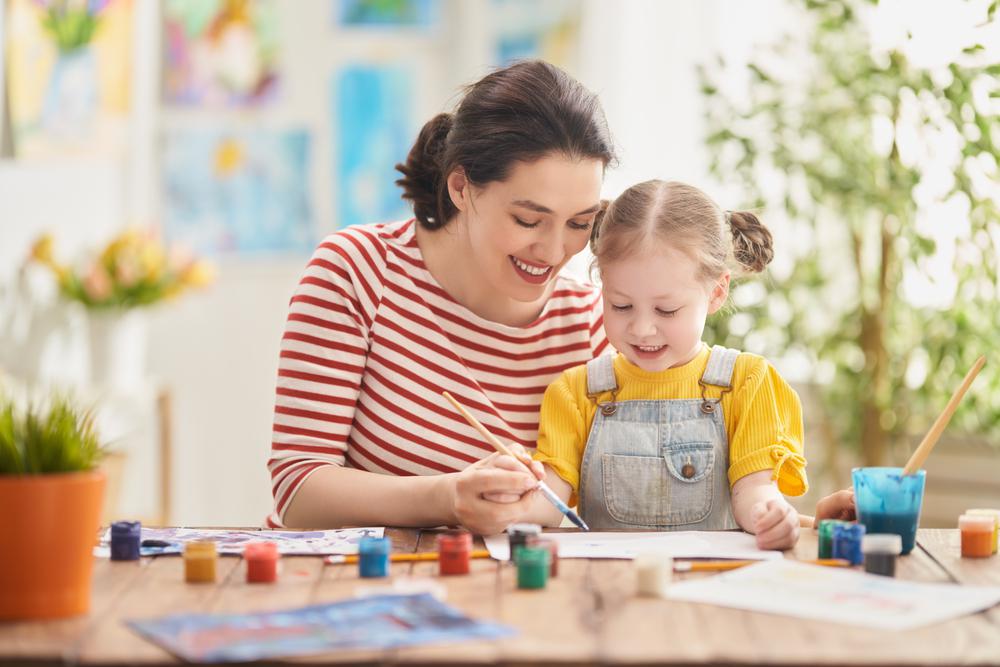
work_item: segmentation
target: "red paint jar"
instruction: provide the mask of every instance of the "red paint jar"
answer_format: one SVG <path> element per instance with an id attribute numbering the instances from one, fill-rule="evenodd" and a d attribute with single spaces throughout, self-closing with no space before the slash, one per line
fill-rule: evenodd
<path id="1" fill-rule="evenodd" d="M 529 537 L 527 543 L 529 546 L 545 548 L 550 552 L 550 567 L 549 578 L 555 578 L 558 573 L 558 550 L 558 542 L 552 539 L 543 537 Z"/>
<path id="2" fill-rule="evenodd" d="M 255 542 L 249 544 L 245 547 L 243 555 L 247 566 L 247 583 L 274 583 L 277 579 L 278 564 L 280 557 L 276 542 Z"/>
<path id="3" fill-rule="evenodd" d="M 439 567 L 439 574 L 443 576 L 450 575 L 461 575 L 470 573 L 470 554 L 472 546 L 472 534 L 466 531 L 449 531 L 438 536 L 437 540 Z"/>

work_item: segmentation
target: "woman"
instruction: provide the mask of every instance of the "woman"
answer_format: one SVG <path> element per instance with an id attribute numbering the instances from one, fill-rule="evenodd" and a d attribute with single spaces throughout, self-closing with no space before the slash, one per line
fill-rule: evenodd
<path id="1" fill-rule="evenodd" d="M 348 228 L 329 236 L 316 251 L 293 298 L 281 350 L 270 469 L 276 510 L 268 519 L 272 526 L 407 525 L 462 524 L 481 534 L 501 531 L 526 501 L 521 495 L 536 484 L 528 473 L 491 466 L 490 447 L 440 396 L 446 389 L 499 437 L 533 448 L 541 398 L 548 383 L 567 368 L 586 362 L 606 349 L 598 289 L 559 276 L 560 269 L 588 243 L 591 226 L 600 209 L 600 190 L 605 169 L 616 157 L 598 98 L 556 67 L 538 61 L 519 63 L 493 73 L 468 88 L 454 115 L 442 113 L 425 125 L 401 170 L 404 196 L 414 203 L 415 221 Z"/>
<path id="2" fill-rule="evenodd" d="M 524 511 L 537 480 L 508 457 L 499 457 L 440 396 L 448 390 L 492 432 L 524 447 L 535 447 L 540 403 L 546 386 L 564 370 L 587 362 L 607 349 L 599 290 L 558 275 L 561 268 L 588 243 L 591 227 L 601 209 L 600 192 L 604 171 L 616 158 L 599 99 L 557 67 L 533 60 L 498 70 L 469 87 L 454 114 L 440 114 L 425 125 L 401 170 L 404 196 L 414 204 L 413 221 L 346 228 L 327 237 L 314 254 L 293 297 L 281 348 L 271 456 L 268 463 L 276 506 L 267 521 L 271 527 L 333 527 L 347 525 L 437 526 L 461 524 L 480 535 L 499 532 Z"/>

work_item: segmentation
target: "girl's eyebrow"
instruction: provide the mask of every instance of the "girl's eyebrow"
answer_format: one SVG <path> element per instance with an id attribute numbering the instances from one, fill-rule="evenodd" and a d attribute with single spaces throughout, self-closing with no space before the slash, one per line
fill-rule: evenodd
<path id="1" fill-rule="evenodd" d="M 607 290 L 605 292 L 609 295 L 622 297 L 627 299 L 632 297 L 624 293 L 615 289 Z M 653 300 L 669 300 L 675 296 L 670 293 L 659 295 L 652 297 Z"/>
<path id="2" fill-rule="evenodd" d="M 511 203 L 512 205 L 522 207 L 539 213 L 553 215 L 554 211 L 542 205 L 530 200 L 516 200 Z M 572 217 L 580 216 L 598 212 L 600 209 L 600 203 L 599 203 L 587 209 L 576 213 L 571 216 Z"/>

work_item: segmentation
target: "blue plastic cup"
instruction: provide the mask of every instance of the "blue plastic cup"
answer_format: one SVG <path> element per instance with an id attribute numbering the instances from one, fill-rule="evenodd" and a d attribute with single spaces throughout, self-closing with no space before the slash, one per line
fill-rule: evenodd
<path id="1" fill-rule="evenodd" d="M 853 468 L 852 475 L 858 518 L 858 522 L 864 525 L 868 534 L 888 533 L 900 535 L 903 543 L 902 554 L 908 554 L 914 546 L 924 492 L 926 473 L 922 469 L 911 475 L 902 475 L 902 468 L 894 467 Z"/>

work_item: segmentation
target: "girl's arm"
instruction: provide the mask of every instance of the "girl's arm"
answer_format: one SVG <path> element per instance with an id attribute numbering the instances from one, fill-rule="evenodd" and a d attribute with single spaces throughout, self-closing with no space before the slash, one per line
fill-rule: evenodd
<path id="1" fill-rule="evenodd" d="M 799 533 L 799 522 L 797 512 L 785 499 L 772 479 L 772 471 L 762 470 L 742 477 L 732 486 L 732 507 L 735 519 L 742 529 L 757 536 L 757 546 L 762 549 L 788 549 L 794 546 L 797 541 Z"/>

